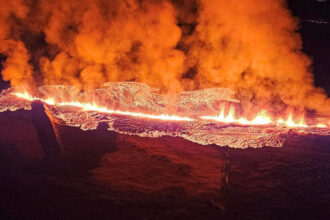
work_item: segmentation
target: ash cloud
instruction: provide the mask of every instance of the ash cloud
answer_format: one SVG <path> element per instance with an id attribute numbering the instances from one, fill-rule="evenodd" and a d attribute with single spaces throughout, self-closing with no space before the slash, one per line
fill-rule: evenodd
<path id="1" fill-rule="evenodd" d="M 22 86 L 29 88 L 52 84 L 74 85 L 83 90 L 100 87 L 107 81 L 134 81 L 146 83 L 150 86 L 159 88 L 163 93 L 174 93 L 188 90 L 212 87 L 228 87 L 237 92 L 237 98 L 242 100 L 243 107 L 246 112 L 252 111 L 260 106 L 267 106 L 275 111 L 281 111 L 289 106 L 300 109 L 316 110 L 322 113 L 329 113 L 330 104 L 322 89 L 314 87 L 310 58 L 303 54 L 301 38 L 297 32 L 298 22 L 291 14 L 283 0 L 271 0 L 267 1 L 255 0 L 238 1 L 210 0 L 111 0 L 15 0 L 3 2 L 0 11 L 0 53 L 7 55 L 2 74 L 4 79 L 10 81 L 12 86 Z"/>

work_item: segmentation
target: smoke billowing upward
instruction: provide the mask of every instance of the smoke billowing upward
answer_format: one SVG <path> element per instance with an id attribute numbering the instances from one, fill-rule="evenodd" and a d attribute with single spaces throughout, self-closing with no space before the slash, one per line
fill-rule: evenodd
<path id="1" fill-rule="evenodd" d="M 107 81 L 134 81 L 143 82 L 151 86 L 160 88 L 162 92 L 174 92 L 218 86 L 231 88 L 237 92 L 237 97 L 241 99 L 246 112 L 251 110 L 251 106 L 270 106 L 276 110 L 289 106 L 314 110 L 324 113 L 329 113 L 329 101 L 322 90 L 314 87 L 313 76 L 310 71 L 311 61 L 302 51 L 302 42 L 297 32 L 298 22 L 290 13 L 284 0 L 248 0 L 244 1 L 206 0 L 83 0 L 17 0 L 7 1 L 1 0 L 0 17 L 0 53 L 7 55 L 2 72 L 3 79 L 10 81 L 12 86 L 34 87 L 51 84 L 75 85 L 80 89 L 88 89 L 100 87 Z"/>

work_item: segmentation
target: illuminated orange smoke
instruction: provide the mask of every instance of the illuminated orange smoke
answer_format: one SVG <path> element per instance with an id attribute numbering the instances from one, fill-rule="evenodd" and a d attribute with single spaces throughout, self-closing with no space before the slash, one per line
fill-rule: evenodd
<path id="1" fill-rule="evenodd" d="M 209 86 L 210 82 L 215 86 L 219 86 L 231 88 L 238 92 L 238 97 L 241 101 L 245 112 L 255 111 L 254 107 L 269 105 L 281 112 L 285 109 L 284 103 L 291 106 L 298 106 L 329 113 L 330 106 L 329 101 L 321 89 L 316 89 L 313 85 L 313 76 L 310 69 L 311 60 L 301 51 L 302 43 L 299 35 L 296 31 L 298 23 L 287 8 L 284 0 L 271 0 L 267 1 L 257 0 L 234 1 L 218 0 L 201 0 L 200 4 L 196 30 L 189 40 L 190 49 L 188 56 L 192 66 L 196 66 L 198 70 L 197 78 L 200 85 Z"/>
<path id="2" fill-rule="evenodd" d="M 23 86 L 29 89 L 45 85 L 66 85 L 75 86 L 83 90 L 101 87 L 104 82 L 129 81 L 138 81 L 160 89 L 164 93 L 168 93 L 211 87 L 225 87 L 233 89 L 241 102 L 244 113 L 251 115 L 258 109 L 265 106 L 270 107 L 277 112 L 283 111 L 289 106 L 302 109 L 316 110 L 321 113 L 330 115 L 330 102 L 322 90 L 313 86 L 313 76 L 310 71 L 311 61 L 302 51 L 302 41 L 297 31 L 298 21 L 290 13 L 284 0 L 159 0 L 11 0 L 1 2 L 0 15 L 0 53 L 7 56 L 2 73 L 3 78 L 10 81 L 12 86 Z M 255 123 L 265 123 L 264 115 L 255 119 Z"/>
<path id="3" fill-rule="evenodd" d="M 114 109 L 107 108 L 107 107 L 98 105 L 94 103 L 85 103 L 76 101 L 60 102 L 56 102 L 55 99 L 51 98 L 44 99 L 31 96 L 28 92 L 21 93 L 17 92 L 12 94 L 18 97 L 30 101 L 34 101 L 38 100 L 52 106 L 59 106 L 76 107 L 80 108 L 84 111 L 92 111 L 104 113 L 109 114 L 119 115 L 123 115 L 133 117 L 169 121 L 185 121 L 208 120 L 228 124 L 248 125 L 253 126 L 263 125 L 278 126 L 292 127 L 303 128 L 310 127 L 304 121 L 304 117 L 300 117 L 297 121 L 293 120 L 293 116 L 291 113 L 286 120 L 281 119 L 275 120 L 268 114 L 267 114 L 266 110 L 261 110 L 251 121 L 243 117 L 236 117 L 235 112 L 235 108 L 232 106 L 230 106 L 229 111 L 226 113 L 224 104 L 218 116 L 200 116 L 197 118 L 186 116 L 173 115 L 165 114 L 155 114 L 140 112 L 129 111 Z M 324 128 L 328 127 L 324 124 L 319 124 L 315 125 L 310 125 L 313 127 Z"/>

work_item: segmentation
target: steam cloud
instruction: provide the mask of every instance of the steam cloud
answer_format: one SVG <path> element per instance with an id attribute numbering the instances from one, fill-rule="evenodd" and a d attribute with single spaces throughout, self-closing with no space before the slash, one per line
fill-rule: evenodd
<path id="1" fill-rule="evenodd" d="M 28 88 L 51 84 L 74 85 L 83 90 L 100 87 L 107 81 L 134 81 L 143 82 L 169 93 L 217 86 L 231 88 L 237 92 L 237 97 L 241 100 L 246 113 L 256 106 L 270 106 L 275 111 L 284 109 L 288 106 L 316 110 L 322 113 L 329 113 L 330 103 L 322 89 L 314 87 L 313 76 L 310 70 L 311 61 L 302 51 L 302 42 L 297 30 L 298 22 L 290 13 L 284 0 L 234 0 L 230 1 L 220 0 L 87 0 L 12 0 L 3 2 L 0 11 L 0 52 L 8 57 L 3 65 L 2 76 L 14 86 L 24 86 Z"/>

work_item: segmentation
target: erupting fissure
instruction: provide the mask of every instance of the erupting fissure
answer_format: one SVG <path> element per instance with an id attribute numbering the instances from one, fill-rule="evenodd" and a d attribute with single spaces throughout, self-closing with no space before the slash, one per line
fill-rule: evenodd
<path id="1" fill-rule="evenodd" d="M 159 89 L 162 94 L 177 93 L 184 91 L 200 90 L 208 88 L 221 87 L 232 89 L 240 100 L 244 113 L 253 114 L 256 110 L 249 107 L 263 108 L 276 104 L 276 112 L 284 112 L 287 106 L 314 111 L 323 115 L 330 115 L 330 100 L 322 88 L 315 87 L 311 70 L 312 61 L 302 50 L 302 40 L 298 32 L 299 24 L 297 18 L 293 17 L 284 0 L 230 0 L 165 0 L 159 1 L 149 0 L 11 0 L 1 2 L 0 19 L 0 55 L 5 57 L 2 64 L 1 77 L 15 87 L 23 87 L 30 91 L 46 85 L 59 85 L 74 86 L 83 91 L 100 88 L 107 82 L 140 82 Z M 223 121 L 229 120 L 241 124 L 282 124 L 281 121 L 267 121 L 261 112 L 254 120 L 232 119 L 228 116 L 223 120 L 219 117 L 208 117 L 208 120 Z M 293 122 L 286 116 L 288 126 L 304 125 L 299 122 Z"/>
<path id="2" fill-rule="evenodd" d="M 81 108 L 84 111 L 92 111 L 110 114 L 121 115 L 135 117 L 168 121 L 188 121 L 205 120 L 218 122 L 228 124 L 246 125 L 255 126 L 261 125 L 280 126 L 290 127 L 305 128 L 310 127 L 325 128 L 329 127 L 327 125 L 322 123 L 309 125 L 306 124 L 303 116 L 293 121 L 293 113 L 289 114 L 286 120 L 281 118 L 275 119 L 268 114 L 266 110 L 261 110 L 254 118 L 250 120 L 246 118 L 242 117 L 236 117 L 235 110 L 234 106 L 230 106 L 229 111 L 226 113 L 224 104 L 221 106 L 221 110 L 219 115 L 214 116 L 208 115 L 204 115 L 196 117 L 192 117 L 176 115 L 168 114 L 151 114 L 140 112 L 127 111 L 123 110 L 112 109 L 93 103 L 86 103 L 75 101 L 61 102 L 57 102 L 52 98 L 46 98 L 46 99 L 35 97 L 26 92 L 22 93 L 18 92 L 11 93 L 19 98 L 21 98 L 30 101 L 39 101 L 43 102 L 48 105 L 55 106 L 64 106 Z"/>
<path id="3" fill-rule="evenodd" d="M 83 103 L 75 101 L 69 102 L 55 102 L 54 99 L 50 98 L 44 99 L 32 96 L 26 92 L 24 93 L 12 93 L 16 96 L 30 101 L 34 101 L 38 100 L 43 102 L 49 105 L 68 106 L 81 108 L 82 110 L 87 111 L 93 111 L 111 114 L 124 115 L 126 116 L 139 117 L 151 119 L 155 119 L 173 121 L 193 121 L 194 119 L 192 118 L 175 115 L 160 114 L 160 115 L 141 113 L 143 112 L 135 112 L 118 110 L 110 109 L 106 107 L 97 105 L 98 104 L 92 103 Z"/>
<path id="4" fill-rule="evenodd" d="M 164 0 L 160 1 L 148 0 L 13 0 L 3 1 L 0 10 L 0 55 L 5 58 L 2 62 L 1 79 L 10 82 L 11 88 L 2 91 L 0 95 L 0 112 L 22 109 L 31 110 L 33 101 L 42 101 L 45 105 L 46 111 L 55 127 L 57 122 L 64 125 L 78 127 L 83 130 L 97 129 L 100 122 L 108 124 L 108 130 L 126 134 L 148 137 L 176 136 L 201 144 L 213 144 L 240 148 L 269 146 L 282 147 L 287 137 L 307 134 L 330 135 L 330 100 L 322 88 L 315 87 L 311 70 L 312 60 L 302 52 L 302 40 L 298 32 L 298 20 L 291 15 L 285 0 L 230 0 Z M 26 91 L 34 91 L 33 95 Z"/>
<path id="5" fill-rule="evenodd" d="M 180 137 L 190 141 L 204 145 L 214 144 L 218 146 L 226 146 L 240 148 L 269 146 L 274 147 L 282 147 L 288 138 L 304 135 L 317 135 L 330 136 L 328 118 L 309 114 L 305 115 L 300 111 L 289 108 L 283 113 L 271 111 L 271 107 L 266 105 L 264 109 L 255 111 L 255 114 L 246 114 L 240 104 L 240 100 L 235 99 L 232 91 L 227 88 L 212 88 L 165 95 L 144 84 L 133 82 L 113 82 L 105 84 L 103 88 L 95 89 L 82 92 L 74 87 L 60 85 L 40 86 L 34 95 L 21 88 L 11 88 L 0 92 L 0 112 L 9 111 L 15 111 L 19 109 L 31 110 L 33 101 L 40 101 L 45 105 L 46 113 L 55 129 L 64 126 L 77 127 L 82 130 L 93 130 L 98 129 L 100 123 L 106 123 L 108 132 L 113 132 L 150 138 L 155 138 L 165 136 Z M 21 120 L 16 113 L 7 113 L 16 115 L 12 120 Z"/>

